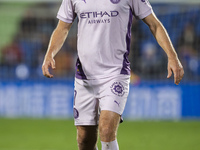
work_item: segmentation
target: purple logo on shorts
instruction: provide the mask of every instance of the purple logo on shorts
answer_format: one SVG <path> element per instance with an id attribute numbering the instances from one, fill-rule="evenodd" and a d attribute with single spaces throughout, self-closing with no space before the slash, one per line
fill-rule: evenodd
<path id="1" fill-rule="evenodd" d="M 75 107 L 73 111 L 74 115 L 74 117 L 76 120 L 79 116 L 79 113 L 77 109 Z"/>
<path id="2" fill-rule="evenodd" d="M 120 102 L 118 102 L 115 100 L 114 102 L 119 106 L 120 106 Z"/>
<path id="3" fill-rule="evenodd" d="M 140 1 L 145 2 L 147 0 L 142 0 Z"/>
<path id="4" fill-rule="evenodd" d="M 124 94 L 124 86 L 119 82 L 114 82 L 111 87 L 111 89 L 112 93 L 113 93 L 118 96 L 122 97 Z"/>
<path id="5" fill-rule="evenodd" d="M 120 2 L 120 0 L 109 0 L 114 4 L 116 4 Z"/>

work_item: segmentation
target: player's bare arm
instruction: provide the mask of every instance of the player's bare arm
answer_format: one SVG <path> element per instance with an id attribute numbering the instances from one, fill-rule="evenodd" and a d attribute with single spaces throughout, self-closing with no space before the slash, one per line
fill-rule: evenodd
<path id="1" fill-rule="evenodd" d="M 55 56 L 61 48 L 67 36 L 69 31 L 72 24 L 70 23 L 66 23 L 62 21 L 59 21 L 57 26 L 53 33 L 52 34 L 49 44 L 48 49 L 46 53 L 42 67 L 43 75 L 49 78 L 52 78 L 53 76 L 49 71 L 49 67 L 52 67 L 50 68 L 55 69 L 55 62 L 54 58 Z"/>
<path id="2" fill-rule="evenodd" d="M 178 58 L 177 54 L 174 48 L 166 30 L 162 24 L 155 15 L 153 12 L 152 14 L 143 19 L 143 20 L 149 27 L 152 33 L 156 39 L 158 43 L 163 49 L 167 55 L 168 57 L 168 74 L 167 78 L 170 78 L 172 74 L 172 71 L 174 74 L 174 82 L 177 86 L 178 85 L 183 77 L 184 73 L 183 67 L 181 63 Z"/>

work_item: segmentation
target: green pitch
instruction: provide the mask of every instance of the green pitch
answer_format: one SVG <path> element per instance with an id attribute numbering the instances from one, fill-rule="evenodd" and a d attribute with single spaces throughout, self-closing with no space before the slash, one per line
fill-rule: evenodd
<path id="1" fill-rule="evenodd" d="M 76 130 L 73 124 L 73 120 L 56 120 L 42 119 L 38 120 L 32 119 L 0 119 L 0 150 L 77 150 L 76 137 Z M 134 121 L 136 122 L 125 121 L 124 123 L 120 125 L 118 133 L 118 139 L 120 150 L 200 150 L 200 122 L 196 121 L 172 122 Z M 100 142 L 99 145 L 99 150 L 100 150 Z"/>

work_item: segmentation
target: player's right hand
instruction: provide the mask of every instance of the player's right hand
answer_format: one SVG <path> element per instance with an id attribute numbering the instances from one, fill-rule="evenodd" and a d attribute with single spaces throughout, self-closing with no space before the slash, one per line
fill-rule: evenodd
<path id="1" fill-rule="evenodd" d="M 51 57 L 45 56 L 45 57 L 42 67 L 43 75 L 49 78 L 53 78 L 53 76 L 54 75 L 50 74 L 49 69 L 51 67 L 53 69 L 57 68 L 55 66 L 55 60 Z"/>

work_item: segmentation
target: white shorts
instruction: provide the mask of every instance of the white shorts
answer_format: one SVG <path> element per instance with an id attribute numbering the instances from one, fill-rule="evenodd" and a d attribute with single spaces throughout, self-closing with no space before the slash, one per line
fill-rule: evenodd
<path id="1" fill-rule="evenodd" d="M 111 77 L 103 79 L 93 80 L 83 80 L 75 78 L 75 83 L 74 104 L 74 114 L 75 124 L 76 126 L 81 125 L 96 125 L 98 124 L 99 116 L 99 112 L 102 110 L 107 110 L 118 113 L 118 114 L 122 115 L 122 114 L 124 110 L 128 95 L 129 91 L 130 76 L 126 75 L 118 75 L 120 76 Z"/>

